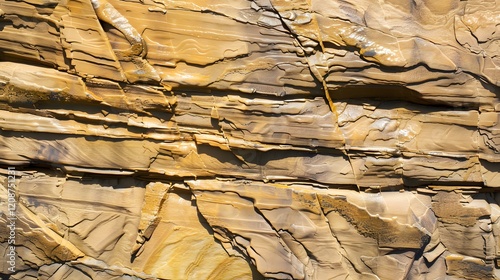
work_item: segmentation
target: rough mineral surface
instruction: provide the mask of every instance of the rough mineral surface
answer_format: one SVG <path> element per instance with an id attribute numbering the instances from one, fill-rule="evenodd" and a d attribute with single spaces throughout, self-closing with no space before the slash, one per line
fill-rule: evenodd
<path id="1" fill-rule="evenodd" d="M 190 279 L 388 279 L 500 279 L 500 63 L 500 0 L 252 0 L 0 0 L 0 257 L 1 279 Z M 15 255 L 14 265 L 8 262 L 13 251 Z M 15 217 L 15 230 L 9 227 Z"/>

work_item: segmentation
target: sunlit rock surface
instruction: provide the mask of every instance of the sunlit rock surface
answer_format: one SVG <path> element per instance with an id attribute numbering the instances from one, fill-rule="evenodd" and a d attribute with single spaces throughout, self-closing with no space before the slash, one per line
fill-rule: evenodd
<path id="1" fill-rule="evenodd" d="M 500 1 L 304 0 L 237 0 L 233 1 L 109 0 L 0 0 L 0 256 L 0 271 L 3 279 L 380 279 L 500 279 L 500 117 Z M 14 269 L 7 261 L 10 250 L 9 170 L 15 169 L 16 228 Z"/>

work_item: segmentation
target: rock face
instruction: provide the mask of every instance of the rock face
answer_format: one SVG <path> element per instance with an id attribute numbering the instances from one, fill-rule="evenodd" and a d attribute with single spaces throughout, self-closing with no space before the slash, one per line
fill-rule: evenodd
<path id="1" fill-rule="evenodd" d="M 0 265 L 1 279 L 334 279 L 500 279 L 500 273 L 500 108 L 500 2 L 496 0 L 441 1 L 295 0 L 174 1 L 168 0 L 0 0 L 0 255 L 5 256 Z"/>

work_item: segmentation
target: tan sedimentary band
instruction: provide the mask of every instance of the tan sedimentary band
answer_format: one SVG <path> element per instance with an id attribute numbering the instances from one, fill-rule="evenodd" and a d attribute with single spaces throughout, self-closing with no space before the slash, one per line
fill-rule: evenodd
<path id="1" fill-rule="evenodd" d="M 16 273 L 12 274 L 5 262 L 0 265 L 0 274 L 11 274 L 12 279 L 46 278 L 63 279 L 335 279 L 494 279 L 498 278 L 499 240 L 500 134 L 499 113 L 500 73 L 499 1 L 334 1 L 260 1 L 120 1 L 116 0 L 24 1 L 0 1 L 0 202 L 7 201 L 8 167 L 15 166 L 18 208 Z M 0 252 L 7 252 L 8 248 L 7 216 L 0 214 Z"/>

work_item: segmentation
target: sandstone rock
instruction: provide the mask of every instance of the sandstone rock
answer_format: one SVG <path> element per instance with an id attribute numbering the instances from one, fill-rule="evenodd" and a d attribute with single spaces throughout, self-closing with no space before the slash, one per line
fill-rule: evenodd
<path id="1" fill-rule="evenodd" d="M 496 1 L 410 1 L 320 0 L 302 1 L 267 0 L 205 1 L 115 0 L 25 1 L 1 0 L 0 13 L 0 251 L 5 258 L 0 264 L 0 276 L 12 279 L 480 279 L 500 279 L 500 198 L 496 189 L 500 186 L 500 3 Z M 11 266 L 9 253 L 16 256 Z"/>

